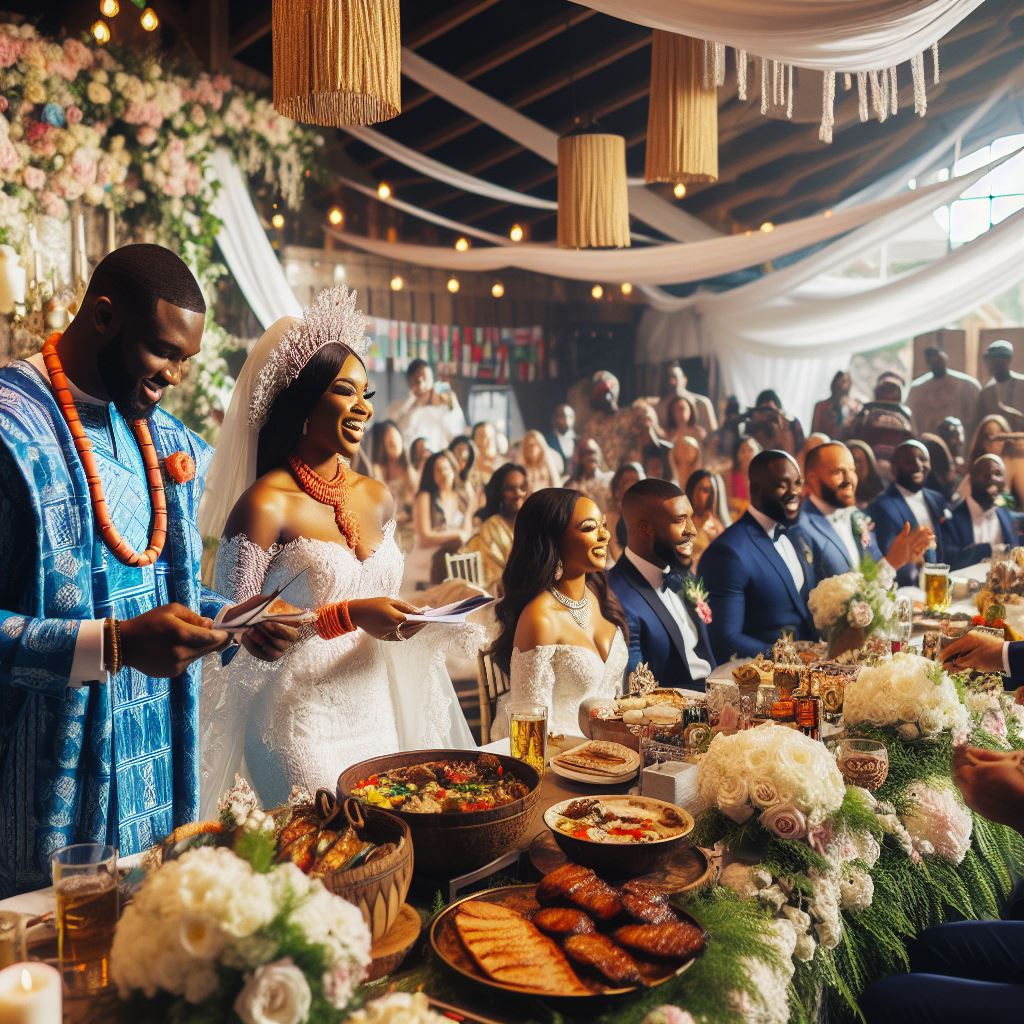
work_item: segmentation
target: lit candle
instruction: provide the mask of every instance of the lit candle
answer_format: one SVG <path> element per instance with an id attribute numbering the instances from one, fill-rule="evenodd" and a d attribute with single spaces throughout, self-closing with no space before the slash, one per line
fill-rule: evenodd
<path id="1" fill-rule="evenodd" d="M 31 961 L 13 964 L 0 972 L 0 1024 L 62 1024 L 62 982 L 60 974 L 56 969 L 44 963 Z"/>

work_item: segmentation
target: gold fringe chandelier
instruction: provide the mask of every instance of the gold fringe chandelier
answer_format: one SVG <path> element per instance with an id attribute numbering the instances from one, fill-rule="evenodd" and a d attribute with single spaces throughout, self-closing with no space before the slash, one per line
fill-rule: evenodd
<path id="1" fill-rule="evenodd" d="M 568 133 L 558 139 L 558 197 L 557 240 L 560 247 L 579 249 L 584 248 L 629 247 L 630 239 L 625 144 L 623 136 L 603 133 L 591 128 L 579 128 Z"/>
<path id="2" fill-rule="evenodd" d="M 703 183 L 718 181 L 718 107 L 713 44 L 674 33 L 656 30 L 653 34 L 648 125 L 647 129 L 645 178 L 646 182 Z"/>
<path id="3" fill-rule="evenodd" d="M 273 101 L 276 111 L 297 121 L 329 127 L 370 124 L 396 117 L 401 111 L 401 50 L 399 0 L 273 0 L 272 17 L 273 66 Z"/>

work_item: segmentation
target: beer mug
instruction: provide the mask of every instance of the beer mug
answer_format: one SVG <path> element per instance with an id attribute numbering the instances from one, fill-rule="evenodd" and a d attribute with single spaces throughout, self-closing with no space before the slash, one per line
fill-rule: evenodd
<path id="1" fill-rule="evenodd" d="M 922 570 L 922 579 L 927 610 L 932 613 L 948 611 L 951 601 L 950 565 L 942 563 L 925 563 Z"/>
<path id="2" fill-rule="evenodd" d="M 543 775 L 546 759 L 547 717 L 547 707 L 542 704 L 523 703 L 517 702 L 507 704 L 506 709 L 508 718 L 511 756 L 529 764 L 537 770 L 539 774 Z"/>

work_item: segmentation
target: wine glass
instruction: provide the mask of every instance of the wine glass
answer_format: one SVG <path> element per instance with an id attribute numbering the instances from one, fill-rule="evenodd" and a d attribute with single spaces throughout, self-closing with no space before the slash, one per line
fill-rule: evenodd
<path id="1" fill-rule="evenodd" d="M 913 625 L 913 603 L 909 595 L 899 595 L 896 600 L 896 607 L 897 637 L 903 649 L 908 645 L 912 635 Z"/>

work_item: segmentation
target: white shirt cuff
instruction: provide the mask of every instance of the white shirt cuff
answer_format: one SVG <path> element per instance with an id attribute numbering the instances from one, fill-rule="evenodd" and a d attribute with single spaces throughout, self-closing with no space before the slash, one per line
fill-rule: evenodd
<path id="1" fill-rule="evenodd" d="M 89 682 L 108 683 L 108 675 L 104 668 L 104 619 L 82 621 L 78 633 L 68 682 L 69 686 L 77 688 Z"/>
<path id="2" fill-rule="evenodd" d="M 1002 660 L 1003 674 L 1009 676 L 1011 673 L 1009 662 L 1009 654 L 1010 642 L 1004 641 L 1002 648 Z"/>
<path id="3" fill-rule="evenodd" d="M 886 557 L 883 557 L 879 564 L 880 571 L 882 575 L 881 584 L 887 588 L 891 586 L 895 579 L 898 571 L 893 567 Z"/>

